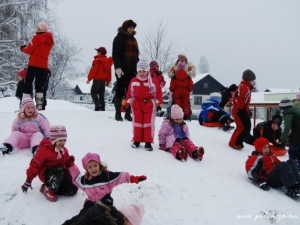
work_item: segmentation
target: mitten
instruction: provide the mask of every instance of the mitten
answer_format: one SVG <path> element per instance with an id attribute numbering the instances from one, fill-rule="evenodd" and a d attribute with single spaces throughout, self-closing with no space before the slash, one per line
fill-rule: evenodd
<path id="1" fill-rule="evenodd" d="M 166 148 L 165 144 L 160 144 L 159 147 L 160 150 L 166 150 Z"/>
<path id="2" fill-rule="evenodd" d="M 124 74 L 121 68 L 117 68 L 115 71 L 117 75 L 118 78 L 120 79 L 123 74 L 124 76 Z"/>
<path id="3" fill-rule="evenodd" d="M 267 191 L 271 188 L 266 184 L 268 183 L 261 181 L 263 182 L 258 183 L 258 185 L 262 190 Z"/>
<path id="4" fill-rule="evenodd" d="M 25 182 L 21 187 L 22 191 L 26 193 L 29 187 L 30 188 L 32 189 L 31 182 L 32 181 L 27 178 Z"/>
<path id="5" fill-rule="evenodd" d="M 73 166 L 75 161 L 75 158 L 72 154 L 69 158 L 69 167 L 72 167 Z"/>
<path id="6" fill-rule="evenodd" d="M 130 183 L 136 183 L 136 184 L 147 179 L 148 178 L 144 175 L 139 176 L 135 176 L 131 175 L 130 178 Z"/>
<path id="7" fill-rule="evenodd" d="M 20 48 L 21 52 L 22 50 L 22 49 L 26 47 L 26 45 L 22 45 Z"/>

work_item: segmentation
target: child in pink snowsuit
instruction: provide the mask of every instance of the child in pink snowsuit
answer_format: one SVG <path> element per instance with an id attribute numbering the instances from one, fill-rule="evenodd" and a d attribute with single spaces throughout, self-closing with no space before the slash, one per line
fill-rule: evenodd
<path id="1" fill-rule="evenodd" d="M 184 113 L 182 109 L 177 105 L 173 105 L 171 108 L 171 119 L 165 119 L 162 124 L 161 128 L 158 135 L 159 141 L 160 150 L 170 151 L 175 158 L 179 160 L 185 161 L 187 158 L 187 153 L 193 158 L 200 161 L 202 160 L 204 153 L 203 147 L 198 147 L 193 144 L 189 137 L 189 129 L 187 125 L 183 120 Z"/>
<path id="2" fill-rule="evenodd" d="M 50 125 L 48 119 L 42 115 L 38 113 L 34 104 L 31 98 L 23 98 L 21 105 L 21 110 L 17 117 L 14 121 L 12 127 L 12 132 L 8 138 L 4 142 L 0 147 L 3 154 L 10 154 L 14 148 L 22 149 L 30 147 L 33 155 L 35 152 L 43 138 L 49 138 L 50 129 Z"/>

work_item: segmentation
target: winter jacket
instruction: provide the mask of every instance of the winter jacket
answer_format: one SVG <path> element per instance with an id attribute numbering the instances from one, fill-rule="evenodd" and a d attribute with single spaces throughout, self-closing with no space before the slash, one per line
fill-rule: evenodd
<path id="1" fill-rule="evenodd" d="M 185 70 L 191 78 L 194 78 L 196 75 L 196 71 L 195 67 L 191 62 L 187 61 Z M 169 71 L 168 74 L 169 78 L 171 78 L 175 75 L 176 71 L 175 72 L 176 68 L 177 65 L 179 61 L 178 59 L 177 62 L 171 66 Z"/>
<path id="2" fill-rule="evenodd" d="M 123 214 L 119 212 L 116 208 L 112 206 L 108 206 L 99 202 L 96 203 L 96 204 L 74 222 L 73 221 L 72 225 L 123 225 L 124 223 L 124 218 Z"/>
<path id="3" fill-rule="evenodd" d="M 295 144 L 300 146 L 300 117 L 296 116 L 293 116 L 293 117 L 291 121 L 291 132 L 289 136 L 290 139 L 290 143 Z"/>
<path id="4" fill-rule="evenodd" d="M 25 79 L 21 80 L 17 83 L 17 87 L 15 96 L 20 99 L 22 99 L 24 87 L 25 85 L 25 80 L 23 80 Z"/>
<path id="5" fill-rule="evenodd" d="M 284 143 L 285 143 L 287 138 L 291 131 L 291 123 L 293 116 L 298 116 L 296 117 L 300 118 L 300 111 L 297 109 L 293 107 L 290 107 L 286 109 L 283 111 L 283 113 L 284 129 L 282 135 L 281 134 L 280 140 Z"/>
<path id="6" fill-rule="evenodd" d="M 45 180 L 44 173 L 47 169 L 52 167 L 59 166 L 63 167 L 65 170 L 69 165 L 69 154 L 68 150 L 64 147 L 62 152 L 60 151 L 61 158 L 58 153 L 58 152 L 55 151 L 55 148 L 50 141 L 50 140 L 45 138 L 41 141 L 40 146 L 40 147 L 36 153 L 36 154 L 31 160 L 29 166 L 26 173 L 27 175 L 27 180 L 33 181 L 32 180 L 38 175 L 39 178 L 44 184 Z"/>
<path id="7" fill-rule="evenodd" d="M 106 195 L 111 193 L 113 188 L 118 185 L 125 183 L 129 183 L 130 181 L 130 177 L 129 173 L 125 172 L 118 172 L 102 171 L 98 176 L 94 177 L 90 176 L 87 180 L 84 175 L 83 177 L 80 173 L 79 168 L 75 165 L 74 165 L 68 169 L 71 176 L 73 182 L 79 189 L 84 190 L 88 197 L 86 200 L 89 200 L 95 202 L 100 200 Z"/>
<path id="8" fill-rule="evenodd" d="M 300 101 L 296 99 L 294 99 L 293 101 L 292 99 L 293 106 L 299 110 L 300 112 Z"/>
<path id="9" fill-rule="evenodd" d="M 112 55 L 115 69 L 120 68 L 121 68 L 125 75 L 126 75 L 126 73 L 132 74 L 136 74 L 137 63 L 139 60 L 138 56 L 139 54 L 138 44 L 134 36 L 135 32 L 132 35 L 122 29 L 122 27 L 119 27 L 117 36 L 114 38 L 113 43 Z M 127 55 L 131 53 L 134 53 L 135 57 L 133 58 L 129 61 L 127 61 L 126 56 Z M 130 38 L 129 42 L 133 43 L 134 45 L 129 46 L 127 45 L 128 41 Z"/>
<path id="10" fill-rule="evenodd" d="M 44 115 L 38 113 L 36 117 L 28 119 L 28 118 L 23 119 L 25 120 L 20 120 L 19 117 L 16 118 L 13 123 L 12 128 L 12 132 L 15 131 L 19 131 L 27 135 L 27 137 L 31 137 L 34 133 L 39 132 L 41 132 L 44 136 L 45 138 L 49 138 L 50 134 L 50 124 L 47 118 L 43 116 Z"/>
<path id="11" fill-rule="evenodd" d="M 162 87 L 164 87 L 166 83 L 166 81 L 164 79 L 163 75 L 161 71 L 156 71 L 155 69 L 151 69 L 150 72 L 152 78 L 157 80 L 158 84 Z"/>
<path id="12" fill-rule="evenodd" d="M 170 86 L 169 90 L 173 93 L 173 98 L 188 98 L 189 100 L 190 94 L 193 90 L 193 82 L 191 78 L 186 71 L 183 71 L 181 70 L 176 72 L 175 77 L 174 75 L 171 79 Z"/>
<path id="13" fill-rule="evenodd" d="M 278 138 L 279 140 L 282 133 L 282 129 L 279 126 L 277 130 L 273 130 L 271 126 L 272 126 L 273 121 L 271 120 L 272 121 L 262 122 L 257 124 L 253 130 L 253 135 L 254 139 L 253 141 L 260 137 L 264 137 L 264 138 L 268 139 L 268 141 L 274 145 L 277 145 L 276 141 Z"/>
<path id="14" fill-rule="evenodd" d="M 251 93 L 254 88 L 251 83 L 250 83 L 246 81 L 241 81 L 233 97 L 233 111 L 237 111 L 240 109 L 245 109 L 250 117 L 250 115 L 251 112 L 249 106 L 251 99 Z"/>
<path id="15" fill-rule="evenodd" d="M 201 113 L 201 117 L 204 122 L 211 122 L 211 118 L 210 118 L 213 114 L 214 112 L 223 111 L 225 115 L 229 118 L 230 118 L 230 115 L 221 108 L 218 103 L 209 99 L 202 103 Z"/>
<path id="16" fill-rule="evenodd" d="M 255 151 L 253 151 L 251 156 L 249 156 L 246 162 L 245 168 L 249 179 L 251 179 L 253 182 L 258 183 L 262 180 L 266 182 L 267 182 L 267 176 L 274 168 L 281 161 L 274 155 L 270 154 L 265 156 Z"/>
<path id="17" fill-rule="evenodd" d="M 220 93 L 222 97 L 221 98 L 221 102 L 219 104 L 221 108 L 225 108 L 225 106 L 231 106 L 232 102 L 232 97 L 231 93 L 228 88 L 224 88 L 220 90 Z"/>
<path id="18" fill-rule="evenodd" d="M 22 48 L 22 51 L 30 56 L 28 65 L 31 66 L 42 68 L 48 68 L 48 58 L 51 50 L 54 44 L 53 35 L 49 32 L 43 32 L 39 33 L 36 33 L 36 34 L 33 38 L 30 43 L 27 47 Z"/>
<path id="19" fill-rule="evenodd" d="M 99 55 L 95 56 L 93 61 L 92 66 L 88 75 L 88 81 L 95 80 L 102 80 L 107 82 L 108 85 L 110 83 L 112 78 L 111 71 L 111 67 L 113 63 L 113 61 L 111 57 L 108 58 L 104 55 Z"/>
<path id="20" fill-rule="evenodd" d="M 174 130 L 170 122 L 170 120 L 166 119 L 165 119 L 162 124 L 160 129 L 159 132 L 158 137 L 160 146 L 161 145 L 165 145 L 167 149 L 172 147 L 174 143 L 176 140 L 175 133 L 174 135 Z M 188 138 L 190 137 L 189 130 L 188 126 L 185 123 L 183 126 L 183 130 Z"/>

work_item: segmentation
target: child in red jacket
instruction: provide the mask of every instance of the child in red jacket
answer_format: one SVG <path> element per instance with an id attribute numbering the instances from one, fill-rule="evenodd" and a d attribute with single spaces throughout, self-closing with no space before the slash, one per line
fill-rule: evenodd
<path id="1" fill-rule="evenodd" d="M 137 65 L 137 70 L 138 72 L 135 78 L 133 78 L 130 82 L 126 96 L 127 107 L 131 105 L 133 117 L 133 141 L 132 148 L 138 148 L 141 142 L 145 142 L 145 149 L 149 151 L 153 150 L 151 143 L 153 142 L 153 138 L 155 130 L 155 121 L 157 108 L 162 102 L 162 91 L 160 86 L 156 80 L 151 78 L 149 71 L 150 70 L 149 63 L 145 60 L 140 60 Z"/>
<path id="2" fill-rule="evenodd" d="M 157 62 L 155 61 L 151 61 L 150 64 L 150 74 L 153 79 L 156 79 L 159 84 L 162 88 L 164 87 L 166 83 L 163 76 L 162 72 L 159 70 L 159 66 Z"/>
<path id="3" fill-rule="evenodd" d="M 58 200 L 56 194 L 67 196 L 72 196 L 76 194 L 78 189 L 73 183 L 68 173 L 67 169 L 74 160 L 74 156 L 69 156 L 68 150 L 64 147 L 67 138 L 67 134 L 65 126 L 50 126 L 50 139 L 43 139 L 40 144 L 40 147 L 31 161 L 29 167 L 26 172 L 27 178 L 25 182 L 21 188 L 23 192 L 27 192 L 28 188 L 32 188 L 31 185 L 32 180 L 37 176 L 43 183 L 39 191 L 45 195 L 48 200 L 54 202 Z"/>
<path id="4" fill-rule="evenodd" d="M 236 124 L 236 129 L 235 129 L 229 142 L 229 146 L 235 149 L 239 150 L 243 148 L 243 143 L 246 138 L 250 135 L 251 126 L 251 122 L 250 118 L 251 116 L 251 112 L 249 106 L 251 99 L 251 93 L 254 88 L 252 84 L 256 77 L 252 70 L 247 69 L 243 73 L 242 80 L 237 89 L 233 97 L 233 104 L 232 113 L 234 120 Z"/>
<path id="5" fill-rule="evenodd" d="M 300 177 L 298 168 L 295 161 L 291 160 L 287 160 L 286 162 L 281 162 L 276 156 L 271 154 L 269 148 L 269 142 L 266 138 L 260 137 L 254 141 L 255 150 L 246 162 L 246 166 L 245 166 L 248 177 L 250 179 L 262 189 L 268 191 L 271 187 L 276 188 L 284 186 L 286 189 L 286 195 L 293 197 L 300 197 Z"/>
<path id="6" fill-rule="evenodd" d="M 183 109 L 184 113 L 184 118 L 185 120 L 189 120 L 191 115 L 190 102 L 190 94 L 193 90 L 193 82 L 191 78 L 185 70 L 186 65 L 186 61 L 179 61 L 177 65 L 175 75 L 172 77 L 169 90 L 172 94 L 173 98 L 173 104 L 177 104 L 178 105 Z"/>
<path id="7" fill-rule="evenodd" d="M 111 67 L 113 63 L 113 61 L 111 57 L 107 58 L 106 54 L 107 52 L 105 48 L 103 47 L 99 47 L 101 48 L 95 49 L 97 51 L 97 55 L 95 56 L 92 64 L 92 68 L 91 68 L 87 78 L 87 83 L 88 85 L 92 79 L 93 83 L 91 89 L 91 94 L 93 101 L 95 105 L 95 111 L 105 111 L 105 100 L 104 102 L 105 87 L 107 86 L 111 87 L 111 81 L 112 77 L 111 72 Z"/>

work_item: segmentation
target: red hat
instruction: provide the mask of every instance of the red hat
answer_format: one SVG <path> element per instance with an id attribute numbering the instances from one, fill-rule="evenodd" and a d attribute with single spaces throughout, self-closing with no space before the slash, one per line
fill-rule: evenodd
<path id="1" fill-rule="evenodd" d="M 27 70 L 26 68 L 23 69 L 18 72 L 18 75 L 25 79 L 26 78 Z"/>
<path id="2" fill-rule="evenodd" d="M 269 145 L 269 141 L 265 138 L 261 137 L 259 138 L 257 138 L 254 142 L 255 150 L 260 153 L 261 153 L 263 148 L 265 145 Z"/>
<path id="3" fill-rule="evenodd" d="M 99 47 L 97 50 L 95 47 L 95 49 L 97 52 L 103 54 L 101 55 L 106 55 L 107 51 L 104 47 Z"/>
<path id="4" fill-rule="evenodd" d="M 158 63 L 155 61 L 151 61 L 150 64 L 150 69 L 156 69 L 154 68 L 159 67 Z"/>

